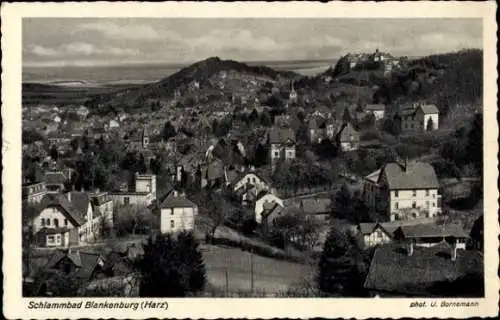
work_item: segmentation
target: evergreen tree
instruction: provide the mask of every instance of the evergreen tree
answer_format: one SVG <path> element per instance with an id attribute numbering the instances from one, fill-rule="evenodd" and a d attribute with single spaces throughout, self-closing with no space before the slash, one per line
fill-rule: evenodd
<path id="1" fill-rule="evenodd" d="M 323 248 L 318 266 L 318 273 L 316 279 L 317 285 L 320 291 L 327 295 L 338 296 L 364 296 L 364 291 L 362 287 L 363 277 L 358 265 L 358 256 L 353 242 L 348 235 L 338 230 L 332 229 L 328 235 Z"/>
<path id="2" fill-rule="evenodd" d="M 53 144 L 50 150 L 50 155 L 53 160 L 56 161 L 58 160 L 58 154 L 57 147 L 54 145 Z"/>
<path id="3" fill-rule="evenodd" d="M 432 118 L 431 116 L 427 122 L 426 131 L 433 131 L 435 129 L 434 122 Z"/>
<path id="4" fill-rule="evenodd" d="M 182 232 L 176 239 L 169 235 L 164 235 L 152 236 L 149 240 L 148 244 L 144 246 L 144 255 L 142 259 L 139 263 L 139 268 L 142 273 L 142 279 L 139 292 L 141 297 L 184 297 L 199 292 L 204 289 L 206 281 L 206 272 L 201 253 L 200 253 L 197 242 L 192 234 Z"/>
<path id="5" fill-rule="evenodd" d="M 348 106 L 346 106 L 344 110 L 343 117 L 343 122 L 346 123 L 350 123 L 352 119 L 350 113 Z"/>
<path id="6" fill-rule="evenodd" d="M 176 136 L 176 132 L 175 128 L 170 121 L 169 121 L 165 123 L 163 130 L 163 139 L 164 141 L 168 141 L 171 138 Z"/>

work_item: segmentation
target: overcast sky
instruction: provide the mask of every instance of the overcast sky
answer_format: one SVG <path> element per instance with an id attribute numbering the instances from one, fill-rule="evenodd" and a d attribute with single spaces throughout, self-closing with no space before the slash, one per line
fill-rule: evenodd
<path id="1" fill-rule="evenodd" d="M 480 19 L 293 19 L 213 19 L 185 18 L 181 19 L 163 18 L 112 19 L 108 18 L 91 19 L 85 18 L 24 18 L 23 23 L 23 62 L 25 66 L 92 65 L 152 62 L 150 63 L 189 63 L 212 56 L 243 61 L 321 59 L 335 59 L 348 52 L 371 52 L 378 48 L 396 55 L 415 56 L 459 50 L 465 48 L 482 48 L 482 25 Z"/>

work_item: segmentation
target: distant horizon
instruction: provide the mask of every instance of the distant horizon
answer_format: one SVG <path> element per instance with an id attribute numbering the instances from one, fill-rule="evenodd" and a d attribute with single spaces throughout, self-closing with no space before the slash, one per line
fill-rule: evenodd
<path id="1" fill-rule="evenodd" d="M 92 65 L 99 66 L 154 63 L 185 65 L 211 57 L 217 56 L 223 59 L 252 62 L 291 61 L 321 61 L 337 59 L 349 52 L 356 53 L 380 51 L 389 52 L 395 56 L 422 56 L 471 48 L 482 48 L 482 19 L 464 18 L 349 18 L 333 18 L 329 19 L 313 18 L 223 18 L 219 19 L 197 18 L 25 18 L 22 24 L 22 60 L 26 66 L 61 66 L 77 65 L 88 67 Z"/>

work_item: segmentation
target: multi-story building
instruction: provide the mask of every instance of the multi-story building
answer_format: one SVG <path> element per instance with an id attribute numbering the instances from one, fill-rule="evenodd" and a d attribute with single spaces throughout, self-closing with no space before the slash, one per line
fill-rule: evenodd
<path id="1" fill-rule="evenodd" d="M 198 206 L 190 200 L 186 198 L 185 194 L 174 189 L 169 192 L 161 203 L 160 206 L 160 233 L 174 233 L 184 231 L 190 231 L 194 229 L 195 218 L 198 213 Z"/>
<path id="2" fill-rule="evenodd" d="M 396 163 L 389 163 L 379 170 L 365 177 L 364 182 L 363 198 L 368 207 L 377 212 L 382 212 L 388 215 L 390 221 L 411 219 L 421 217 L 433 218 L 441 213 L 441 196 L 438 191 L 439 187 L 439 183 L 434 169 L 430 164 L 422 162 L 410 162 L 406 161 L 402 164 Z"/>
<path id="3" fill-rule="evenodd" d="M 334 119 L 330 118 L 326 119 L 322 117 L 315 116 L 310 119 L 308 124 L 309 134 L 309 139 L 311 143 L 321 143 L 322 140 L 326 138 L 333 140 L 335 135 L 336 127 Z"/>
<path id="4" fill-rule="evenodd" d="M 36 237 L 38 245 L 49 247 L 65 247 L 79 245 L 91 242 L 100 237 L 102 215 L 95 214 L 88 194 L 84 192 L 77 192 L 73 191 L 65 194 L 47 194 L 42 201 L 42 210 L 31 220 L 32 230 Z"/>
<path id="5" fill-rule="evenodd" d="M 274 127 L 270 129 L 268 136 L 268 142 L 270 149 L 270 154 L 271 164 L 274 165 L 281 160 L 290 160 L 295 159 L 296 155 L 296 141 L 295 134 L 291 128 L 284 128 Z"/>
<path id="6" fill-rule="evenodd" d="M 120 191 L 110 192 L 109 195 L 115 205 L 127 205 L 131 204 L 142 205 L 148 205 L 152 203 L 156 198 L 156 175 L 152 174 L 135 174 L 135 187 L 133 187 L 133 190 L 129 190 L 126 184 Z"/>
<path id="7" fill-rule="evenodd" d="M 22 195 L 23 201 L 25 201 L 29 204 L 40 203 L 47 192 L 47 190 L 44 182 L 38 182 L 36 183 L 24 184 L 22 187 Z"/>

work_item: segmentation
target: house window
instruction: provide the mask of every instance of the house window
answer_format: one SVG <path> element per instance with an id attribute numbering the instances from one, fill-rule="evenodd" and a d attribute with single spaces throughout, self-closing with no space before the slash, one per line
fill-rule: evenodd
<path id="1" fill-rule="evenodd" d="M 395 197 L 398 197 L 398 192 L 397 189 L 394 193 Z"/>
<path id="2" fill-rule="evenodd" d="M 171 209 L 170 212 L 171 215 L 175 214 L 174 213 L 173 209 Z"/>
<path id="3" fill-rule="evenodd" d="M 58 234 L 56 237 L 58 243 L 59 242 L 61 241 L 61 235 Z"/>
<path id="4" fill-rule="evenodd" d="M 279 157 L 279 152 L 277 151 L 275 151 L 274 154 L 275 157 Z"/>
<path id="5" fill-rule="evenodd" d="M 67 226 L 68 224 L 68 220 L 66 219 L 64 219 L 64 225 Z"/>
<path id="6" fill-rule="evenodd" d="M 416 203 L 414 200 L 412 203 L 412 208 L 416 208 Z"/>
<path id="7" fill-rule="evenodd" d="M 54 225 L 56 228 L 59 227 L 59 222 L 57 218 L 55 218 L 54 221 Z"/>
<path id="8" fill-rule="evenodd" d="M 257 182 L 256 181 L 255 177 L 253 177 L 252 180 L 253 183 Z"/>
<path id="9" fill-rule="evenodd" d="M 433 203 L 433 207 L 436 207 L 436 203 L 434 201 Z"/>
<path id="10" fill-rule="evenodd" d="M 395 202 L 395 209 L 399 209 L 399 206 L 398 202 Z"/>
<path id="11" fill-rule="evenodd" d="M 129 197 L 124 197 L 124 204 L 129 204 L 130 202 L 130 201 Z"/>
<path id="12" fill-rule="evenodd" d="M 48 237 L 47 235 L 47 243 L 54 243 L 55 239 L 53 235 L 49 235 Z"/>
<path id="13" fill-rule="evenodd" d="M 417 191 L 415 190 L 413 190 L 413 197 L 416 197 L 417 193 Z"/>
<path id="14" fill-rule="evenodd" d="M 426 201 L 426 206 L 429 207 L 430 205 L 429 201 Z"/>
<path id="15" fill-rule="evenodd" d="M 170 223 L 170 227 L 172 228 L 176 227 L 175 226 L 174 220 L 171 220 Z"/>
<path id="16" fill-rule="evenodd" d="M 45 226 L 45 219 L 43 218 L 41 218 L 41 226 Z"/>
<path id="17" fill-rule="evenodd" d="M 427 188 L 426 192 L 426 196 L 429 196 L 429 192 L 430 192 Z"/>
<path id="18" fill-rule="evenodd" d="M 50 226 L 50 219 L 48 219 L 50 218 L 46 219 L 46 225 L 49 226 Z"/>

